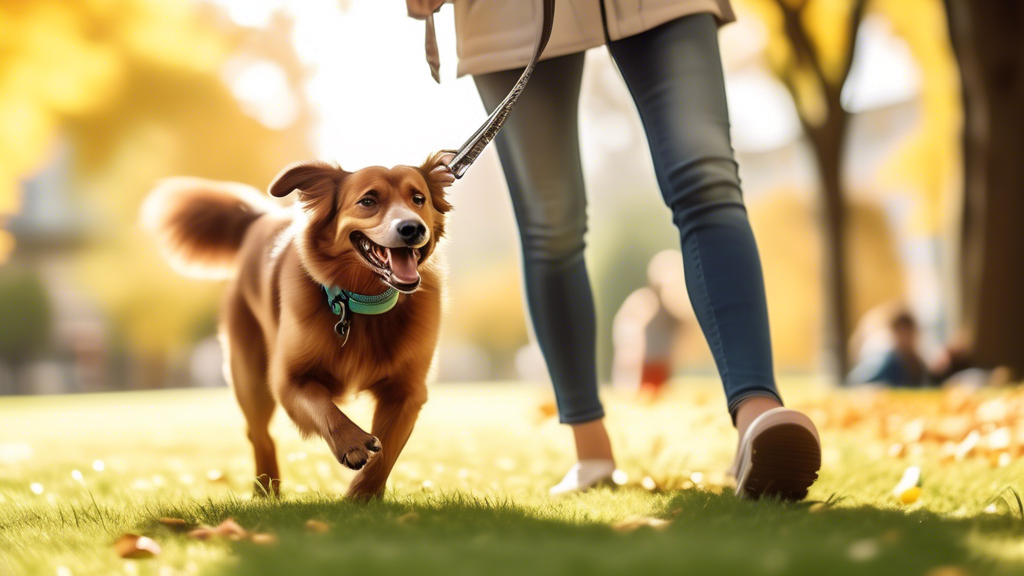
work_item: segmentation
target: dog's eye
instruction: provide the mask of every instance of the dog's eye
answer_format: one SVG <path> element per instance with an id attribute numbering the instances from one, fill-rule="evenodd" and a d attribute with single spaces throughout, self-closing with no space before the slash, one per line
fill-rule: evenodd
<path id="1" fill-rule="evenodd" d="M 419 206 L 423 206 L 425 203 L 425 196 L 417 193 L 413 195 L 412 200 L 415 205 Z"/>
<path id="2" fill-rule="evenodd" d="M 374 198 L 370 197 L 365 197 L 359 200 L 358 204 L 364 207 L 370 208 L 376 206 L 378 202 Z"/>

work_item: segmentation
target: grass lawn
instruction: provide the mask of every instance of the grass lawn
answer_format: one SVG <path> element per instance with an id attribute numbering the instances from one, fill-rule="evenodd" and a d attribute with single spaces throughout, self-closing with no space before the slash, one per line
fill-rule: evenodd
<path id="1" fill-rule="evenodd" d="M 1024 520 L 1013 491 L 1024 491 L 1023 395 L 1016 391 L 992 392 L 980 397 L 938 392 L 906 393 L 827 392 L 804 380 L 782 383 L 790 404 L 809 410 L 822 427 L 824 470 L 805 504 L 737 501 L 720 473 L 730 462 L 735 442 L 720 390 L 712 382 L 687 380 L 655 404 L 608 392 L 609 424 L 627 484 L 552 501 L 545 492 L 573 462 L 569 431 L 543 415 L 544 392 L 536 387 L 495 384 L 436 386 L 417 428 L 390 481 L 386 499 L 367 505 L 348 503 L 340 497 L 353 473 L 337 465 L 321 441 L 302 441 L 282 414 L 274 422 L 286 493 L 279 502 L 250 498 L 251 454 L 233 398 L 227 389 L 166 391 L 60 397 L 0 398 L 0 575 L 185 574 L 563 574 L 876 574 L 945 576 L 1024 573 Z M 230 517 L 247 529 L 276 535 L 276 543 L 193 539 L 158 522 L 161 517 L 181 518 L 189 525 L 216 525 Z M 155 558 L 126 560 L 115 555 L 113 542 L 125 532 L 148 535 L 163 548 Z M 924 489 L 915 504 L 900 504 L 891 491 L 908 465 L 921 465 Z M 368 404 L 357 401 L 347 410 L 359 423 L 368 423 Z M 623 520 L 666 519 L 666 524 L 629 530 Z M 325 533 L 309 533 L 303 525 L 313 518 L 331 526 Z"/>

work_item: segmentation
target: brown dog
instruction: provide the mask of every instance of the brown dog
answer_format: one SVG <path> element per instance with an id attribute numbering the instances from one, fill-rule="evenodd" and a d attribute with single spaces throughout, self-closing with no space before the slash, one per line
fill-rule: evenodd
<path id="1" fill-rule="evenodd" d="M 429 259 L 444 232 L 445 214 L 450 208 L 444 190 L 454 179 L 443 166 L 444 156 L 436 153 L 423 166 L 371 167 L 351 173 L 322 162 L 299 163 L 284 170 L 269 187 L 271 196 L 282 197 L 298 192 L 297 206 L 284 210 L 253 188 L 240 184 L 181 178 L 165 180 L 151 194 L 143 208 L 143 223 L 154 233 L 172 264 L 186 275 L 230 279 L 220 326 L 227 374 L 246 419 L 256 461 L 257 492 L 276 494 L 280 479 L 274 444 L 267 428 L 276 404 L 280 403 L 304 436 L 318 435 L 324 439 L 340 463 L 359 472 L 348 491 L 350 496 L 364 498 L 382 495 L 387 478 L 408 439 L 427 395 L 426 380 L 437 342 L 441 308 L 441 278 Z M 370 434 L 363 430 L 335 406 L 334 399 L 365 390 L 377 400 Z M 386 305 L 398 297 L 392 309 L 375 315 L 359 314 L 359 296 L 382 295 Z M 336 299 L 333 310 L 325 287 L 354 293 L 346 311 Z M 335 332 L 340 317 L 335 311 L 343 311 L 350 320 L 346 337 Z"/>

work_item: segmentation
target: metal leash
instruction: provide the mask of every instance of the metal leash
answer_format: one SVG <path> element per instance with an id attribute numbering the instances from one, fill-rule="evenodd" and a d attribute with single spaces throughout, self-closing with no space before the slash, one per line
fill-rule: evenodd
<path id="1" fill-rule="evenodd" d="M 487 119 L 461 147 L 455 151 L 455 158 L 446 166 L 457 179 L 461 177 L 498 133 L 528 83 L 529 79 L 547 44 L 552 31 L 555 9 L 555 0 L 541 0 L 543 8 L 543 20 L 541 32 L 531 59 L 513 88 L 498 107 L 491 113 Z M 432 16 L 428 21 L 428 44 L 433 25 Z"/>

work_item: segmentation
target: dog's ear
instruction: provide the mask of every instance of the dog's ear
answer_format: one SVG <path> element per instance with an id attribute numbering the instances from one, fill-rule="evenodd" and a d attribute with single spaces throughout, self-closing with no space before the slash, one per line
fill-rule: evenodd
<path id="1" fill-rule="evenodd" d="M 300 201 L 307 203 L 326 198 L 331 198 L 338 185 L 349 173 L 343 170 L 339 166 L 320 161 L 305 161 L 292 164 L 280 172 L 268 189 L 269 194 L 276 197 L 283 197 L 298 189 L 300 196 Z"/>
<path id="2" fill-rule="evenodd" d="M 450 151 L 442 151 L 433 154 L 418 168 L 427 184 L 432 205 L 436 213 L 433 219 L 433 226 L 431 244 L 431 249 L 438 239 L 444 237 L 446 220 L 445 214 L 453 208 L 446 198 L 446 189 L 454 180 L 445 167 L 451 160 L 453 156 Z"/>
<path id="3" fill-rule="evenodd" d="M 430 196 L 434 209 L 441 214 L 444 214 L 452 209 L 452 205 L 446 200 L 446 189 L 451 183 L 451 177 L 445 178 L 441 175 L 446 171 L 445 167 L 453 156 L 451 151 L 441 151 L 431 155 L 419 168 L 430 190 Z"/>

